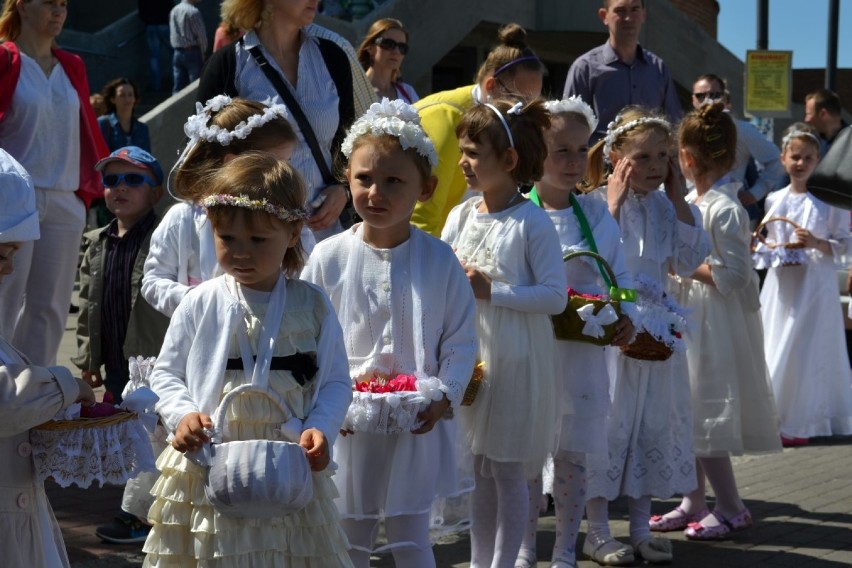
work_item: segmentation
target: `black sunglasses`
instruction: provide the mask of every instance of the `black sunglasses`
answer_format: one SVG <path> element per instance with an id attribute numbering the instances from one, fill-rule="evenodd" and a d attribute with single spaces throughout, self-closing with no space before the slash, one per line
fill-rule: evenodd
<path id="1" fill-rule="evenodd" d="M 129 187 L 138 187 L 146 183 L 152 187 L 156 187 L 158 184 L 151 178 L 143 174 L 135 173 L 127 173 L 125 174 L 108 174 L 103 176 L 102 179 L 103 185 L 110 188 L 117 187 L 123 182 Z"/>
<path id="2" fill-rule="evenodd" d="M 396 49 L 403 55 L 407 55 L 409 48 L 409 44 L 402 42 L 398 42 L 392 39 L 388 38 L 379 37 L 375 39 L 374 43 L 382 49 L 390 51 Z"/>
<path id="3" fill-rule="evenodd" d="M 713 100 L 721 99 L 724 93 L 720 92 L 705 92 L 703 93 L 692 93 L 693 97 L 695 97 L 698 102 L 702 102 L 708 97 Z"/>

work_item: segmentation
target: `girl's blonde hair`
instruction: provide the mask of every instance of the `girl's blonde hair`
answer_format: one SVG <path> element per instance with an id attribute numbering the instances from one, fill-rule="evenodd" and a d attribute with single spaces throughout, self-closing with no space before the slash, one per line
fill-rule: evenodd
<path id="1" fill-rule="evenodd" d="M 657 131 L 665 134 L 667 140 L 671 141 L 672 133 L 669 127 L 666 127 L 668 120 L 665 116 L 640 106 L 628 106 L 615 119 L 607 131 L 607 135 L 596 143 L 589 151 L 587 170 L 585 178 L 581 185 L 582 191 L 590 191 L 604 184 L 609 172 L 606 162 L 605 147 L 611 132 L 615 131 L 620 127 L 634 121 L 639 121 L 643 119 L 652 119 L 648 122 L 641 122 L 613 137 L 611 144 L 611 151 L 620 154 L 631 141 L 651 131 Z"/>
<path id="2" fill-rule="evenodd" d="M 811 144 L 819 153 L 821 146 L 818 132 L 814 127 L 807 123 L 803 122 L 795 122 L 785 129 L 782 139 L 782 145 L 781 150 L 783 155 L 792 140 L 800 140 Z"/>
<path id="3" fill-rule="evenodd" d="M 489 143 L 496 154 L 501 157 L 513 144 L 518 156 L 516 167 L 511 173 L 513 180 L 519 184 L 532 184 L 543 176 L 543 163 L 547 155 L 547 150 L 544 138 L 544 131 L 550 127 L 550 113 L 546 110 L 543 99 L 537 99 L 523 105 L 519 111 L 510 113 L 510 109 L 516 106 L 516 101 L 508 99 L 494 99 L 489 104 L 497 108 L 508 126 L 512 136 L 512 142 L 500 118 L 495 111 L 484 104 L 475 105 L 465 113 L 456 129 L 456 135 L 459 139 L 465 137 L 474 142 L 481 143 L 483 139 Z"/>
<path id="4" fill-rule="evenodd" d="M 257 128 L 254 128 L 245 139 L 235 139 L 227 146 L 203 140 L 199 140 L 177 169 L 174 177 L 172 190 L 177 198 L 196 202 L 207 193 L 205 180 L 211 176 L 222 164 L 227 154 L 237 155 L 250 150 L 269 150 L 284 144 L 297 142 L 296 134 L 287 119 L 279 116 Z M 213 113 L 207 125 L 215 125 L 230 131 L 253 115 L 261 115 L 266 107 L 262 103 L 239 98 L 235 98 L 218 112 Z"/>
<path id="5" fill-rule="evenodd" d="M 728 171 L 732 169 L 736 157 L 737 135 L 735 123 L 725 109 L 724 102 L 717 101 L 711 104 L 706 104 L 688 113 L 681 122 L 679 129 L 679 144 L 681 148 L 687 148 L 693 156 L 695 163 L 695 174 L 702 175 L 712 169 Z"/>
<path id="6" fill-rule="evenodd" d="M 520 69 L 540 72 L 544 74 L 545 68 L 534 52 L 527 44 L 527 31 L 517 23 L 511 23 L 499 28 L 498 35 L 499 45 L 492 49 L 478 71 L 475 80 L 478 85 L 488 77 L 497 76 L 511 78 L 515 76 Z"/>
<path id="7" fill-rule="evenodd" d="M 21 32 L 21 18 L 17 9 L 17 0 L 6 0 L 3 7 L 2 14 L 0 14 L 0 41 L 16 41 Z M 23 0 L 24 3 L 29 3 L 33 0 Z"/>
<path id="8" fill-rule="evenodd" d="M 401 21 L 393 18 L 384 18 L 376 21 L 370 26 L 365 37 L 358 48 L 357 53 L 358 60 L 365 72 L 372 64 L 369 48 L 374 45 L 375 40 L 380 37 L 388 30 L 395 29 L 404 33 L 407 42 L 409 39 L 409 33 Z M 399 80 L 399 70 L 393 70 L 391 79 L 394 83 Z"/>
<path id="9" fill-rule="evenodd" d="M 306 188 L 301 176 L 289 164 L 263 152 L 247 152 L 238 156 L 217 170 L 209 179 L 209 195 L 245 196 L 250 201 L 265 201 L 274 207 L 294 211 L 302 209 L 306 199 Z M 207 213 L 214 230 L 231 220 L 238 213 L 246 215 L 250 225 L 263 223 L 276 228 L 276 223 L 285 223 L 270 213 L 232 205 L 216 205 L 207 207 Z M 290 277 L 298 276 L 303 268 L 305 256 L 301 240 L 297 240 L 297 244 L 286 251 L 282 264 L 282 270 Z M 291 221 L 297 233 L 302 229 L 302 221 Z"/>

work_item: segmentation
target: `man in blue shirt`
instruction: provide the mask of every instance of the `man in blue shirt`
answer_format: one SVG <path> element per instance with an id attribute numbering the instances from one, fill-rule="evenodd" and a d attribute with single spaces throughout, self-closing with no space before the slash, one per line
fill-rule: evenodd
<path id="1" fill-rule="evenodd" d="M 564 89 L 564 96 L 578 95 L 592 105 L 599 119 L 598 126 L 591 139 L 594 143 L 605 135 L 607 126 L 626 105 L 640 105 L 664 111 L 672 121 L 680 120 L 682 109 L 667 66 L 658 56 L 640 46 L 638 40 L 646 15 L 644 0 L 603 0 L 603 6 L 597 11 L 601 21 L 609 29 L 609 38 L 606 43 L 580 56 L 570 67 Z"/>

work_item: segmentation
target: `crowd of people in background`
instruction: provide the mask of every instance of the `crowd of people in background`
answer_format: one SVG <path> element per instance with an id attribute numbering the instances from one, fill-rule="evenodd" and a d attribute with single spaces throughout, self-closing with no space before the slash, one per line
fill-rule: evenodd
<path id="1" fill-rule="evenodd" d="M 224 0 L 211 51 L 197 0 L 139 2 L 149 48 L 150 90 L 162 88 L 161 49 L 170 45 L 175 94 L 199 78 L 195 112 L 183 126 L 187 139 L 171 173 L 153 155 L 148 127 L 135 114 L 142 92 L 129 77 L 115 78 L 93 95 L 82 59 L 56 46 L 68 6 L 51 0 L 5 0 L 0 27 L 0 410 L 9 416 L 0 432 L 0 495 L 25 496 L 0 514 L 0 526 L 21 539 L 0 538 L 2 565 L 69 566 L 61 533 L 23 447 L 30 429 L 77 402 L 90 405 L 101 387 L 118 404 L 129 380 L 128 357 L 157 357 L 149 386 L 158 396 L 157 469 L 129 480 L 115 518 L 96 531 L 108 543 L 144 543 L 145 565 L 369 566 L 371 555 L 389 551 L 398 567 L 434 568 L 433 539 L 444 530 L 470 530 L 472 567 L 528 568 L 545 558 L 552 568 L 576 568 L 581 553 L 602 565 L 672 562 L 671 531 L 699 541 L 723 539 L 755 522 L 737 487 L 731 457 L 807 444 L 814 437 L 852 435 L 852 377 L 837 298 L 837 265 L 852 252 L 849 215 L 808 193 L 807 180 L 846 124 L 838 95 L 822 88 L 806 96 L 804 120 L 788 127 L 779 148 L 749 122 L 735 117 L 725 78 L 707 71 L 691 84 L 691 108 L 683 110 L 666 63 L 638 43 L 646 15 L 644 0 L 604 0 L 597 13 L 609 38 L 572 62 L 560 98 L 542 98 L 546 68 L 518 23 L 504 25 L 471 84 L 421 97 L 401 75 L 413 39 L 403 22 L 388 17 L 372 23 L 357 50 L 341 36 L 314 23 L 317 1 Z M 221 438 L 217 416 L 232 440 L 282 440 L 301 447 L 312 494 L 275 515 L 229 515 L 213 500 L 197 452 Z M 76 278 L 79 284 L 78 353 L 72 360 L 82 378 L 55 364 Z M 425 397 L 404 427 L 394 428 L 399 402 L 385 407 L 380 393 L 402 382 Z M 552 552 L 536 551 L 537 522 L 545 493 L 553 497 L 558 531 Z M 629 502 L 629 543 L 609 531 L 609 503 L 620 496 Z M 554 331 L 568 312 L 582 320 L 572 335 Z M 674 510 L 652 515 L 653 499 L 682 498 Z M 324 9 L 355 14 L 361 4 L 327 2 Z M 177 202 L 160 216 L 157 205 L 167 192 Z M 588 521 L 582 547 L 577 549 L 583 511 Z"/>

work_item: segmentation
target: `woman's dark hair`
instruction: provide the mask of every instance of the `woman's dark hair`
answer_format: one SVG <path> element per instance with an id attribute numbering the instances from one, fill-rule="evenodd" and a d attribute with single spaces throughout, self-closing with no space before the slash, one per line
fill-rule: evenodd
<path id="1" fill-rule="evenodd" d="M 106 107 L 106 115 L 115 112 L 116 108 L 114 103 L 112 100 L 116 95 L 118 88 L 123 85 L 129 85 L 133 90 L 135 101 L 137 105 L 140 100 L 140 93 L 136 84 L 130 78 L 122 77 L 110 81 L 102 88 L 101 95 L 103 96 Z"/>
<path id="2" fill-rule="evenodd" d="M 508 113 L 518 101 L 509 99 L 494 99 L 489 104 L 497 108 L 509 127 L 518 157 L 515 169 L 511 171 L 514 181 L 520 184 L 532 184 L 543 176 L 543 163 L 548 154 L 543 132 L 550 127 L 550 114 L 547 110 L 542 99 L 537 99 L 523 105 L 518 113 Z M 483 104 L 477 104 L 464 113 L 455 133 L 459 139 L 465 137 L 474 142 L 480 143 L 486 140 L 498 156 L 503 155 L 511 146 L 508 134 L 502 122 L 493 109 Z"/>

